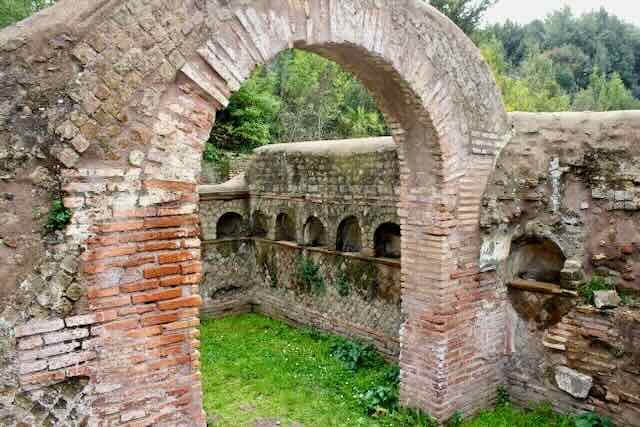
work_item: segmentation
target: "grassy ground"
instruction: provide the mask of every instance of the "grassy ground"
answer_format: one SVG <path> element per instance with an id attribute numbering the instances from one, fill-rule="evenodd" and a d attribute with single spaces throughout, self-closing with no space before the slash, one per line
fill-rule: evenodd
<path id="1" fill-rule="evenodd" d="M 335 338 L 312 331 L 292 328 L 281 322 L 253 314 L 249 314 L 218 320 L 204 321 L 201 327 L 201 351 L 205 409 L 211 426 L 239 427 L 244 426 L 288 426 L 323 427 L 388 426 L 392 427 L 429 426 L 427 422 L 417 423 L 401 416 L 372 417 L 368 415 L 358 395 L 382 384 L 388 384 L 388 374 L 394 367 L 379 360 L 367 367 L 360 367 L 355 371 L 348 369 L 344 363 L 331 355 L 330 347 Z M 560 416 L 545 408 L 526 413 L 507 405 L 456 425 L 466 427 L 575 427 L 573 418 Z"/>

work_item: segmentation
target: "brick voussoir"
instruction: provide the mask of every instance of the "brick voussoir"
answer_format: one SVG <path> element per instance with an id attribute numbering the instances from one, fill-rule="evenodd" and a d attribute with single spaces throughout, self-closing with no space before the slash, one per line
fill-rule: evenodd
<path id="1" fill-rule="evenodd" d="M 156 262 L 156 257 L 152 255 L 143 254 L 145 255 L 123 257 L 118 259 L 108 260 L 104 260 L 89 262 L 84 262 L 82 265 L 82 271 L 87 274 L 97 274 L 105 272 L 112 268 L 120 268 L 135 267 L 147 264 L 151 264 Z"/>
<path id="2" fill-rule="evenodd" d="M 178 263 L 185 261 L 197 260 L 200 259 L 200 250 L 188 250 L 186 251 L 177 251 L 165 253 L 158 255 L 158 260 L 159 264 L 163 264 Z"/>
<path id="3" fill-rule="evenodd" d="M 65 325 L 63 319 L 51 319 L 53 320 L 37 321 L 31 321 L 24 325 L 18 326 L 15 329 L 15 335 L 17 338 L 39 334 L 49 332 L 53 332 L 62 329 Z"/>
<path id="4" fill-rule="evenodd" d="M 102 309 L 120 307 L 131 303 L 131 297 L 128 295 L 121 295 L 121 296 L 102 298 L 94 300 L 90 303 L 90 307 L 94 310 L 98 310 Z"/>
<path id="5" fill-rule="evenodd" d="M 115 246 L 103 247 L 85 252 L 83 255 L 83 260 L 88 261 L 99 260 L 109 258 L 114 258 L 124 256 L 131 255 L 137 252 L 137 247 L 134 245 L 127 245 L 125 246 Z"/>
<path id="6" fill-rule="evenodd" d="M 165 228 L 194 225 L 199 224 L 199 219 L 198 215 L 192 214 L 188 215 L 170 216 L 165 217 L 147 218 L 144 221 L 144 228 L 146 229 Z"/>
<path id="7" fill-rule="evenodd" d="M 187 182 L 175 181 L 153 180 L 146 180 L 142 183 L 146 189 L 158 189 L 190 193 L 195 193 L 197 187 L 196 184 Z"/>
<path id="8" fill-rule="evenodd" d="M 131 293 L 143 291 L 147 290 L 156 289 L 160 286 L 160 280 L 145 280 L 143 281 L 135 282 L 122 285 L 120 287 L 121 292 L 127 293 Z"/>
<path id="9" fill-rule="evenodd" d="M 202 298 L 198 295 L 191 296 L 185 297 L 165 302 L 158 303 L 158 308 L 161 310 L 172 310 L 184 307 L 199 307 L 202 303 Z"/>
<path id="10" fill-rule="evenodd" d="M 150 302 L 169 300 L 181 297 L 182 295 L 182 288 L 173 288 L 171 289 L 163 290 L 155 292 L 144 293 L 132 296 L 132 301 L 134 304 L 138 304 Z"/>
<path id="11" fill-rule="evenodd" d="M 160 314 L 156 313 L 148 315 L 142 318 L 142 323 L 144 326 L 155 325 L 159 325 L 167 323 L 171 323 L 176 321 L 180 318 L 179 313 L 175 312 L 173 313 L 162 313 Z"/>
<path id="12" fill-rule="evenodd" d="M 140 230 L 145 227 L 145 221 L 141 220 L 135 220 L 133 221 L 124 221 L 109 223 L 101 224 L 96 226 L 91 230 L 95 232 L 106 233 L 122 232 Z"/>
<path id="13" fill-rule="evenodd" d="M 181 269 L 180 264 L 170 264 L 172 265 L 167 265 L 150 267 L 146 268 L 143 273 L 145 279 L 150 279 L 163 277 L 173 275 L 180 273 Z"/>

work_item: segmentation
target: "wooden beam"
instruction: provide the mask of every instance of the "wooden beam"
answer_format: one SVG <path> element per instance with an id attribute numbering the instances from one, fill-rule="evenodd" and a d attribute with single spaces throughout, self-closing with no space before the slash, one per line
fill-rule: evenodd
<path id="1" fill-rule="evenodd" d="M 518 279 L 514 279 L 507 285 L 510 287 L 516 289 L 533 292 L 572 297 L 577 297 L 578 293 L 574 291 L 563 289 L 559 285 L 555 284 L 530 280 Z"/>

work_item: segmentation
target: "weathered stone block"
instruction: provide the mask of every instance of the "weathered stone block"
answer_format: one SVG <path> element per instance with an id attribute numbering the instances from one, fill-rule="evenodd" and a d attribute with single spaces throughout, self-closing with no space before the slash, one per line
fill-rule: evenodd
<path id="1" fill-rule="evenodd" d="M 592 377 L 581 373 L 565 366 L 558 366 L 555 370 L 555 379 L 559 388 L 569 394 L 576 398 L 581 399 L 587 398 L 594 382 Z"/>
<path id="2" fill-rule="evenodd" d="M 89 334 L 89 330 L 86 328 L 79 328 L 77 329 L 65 330 L 65 331 L 49 333 L 44 335 L 44 340 L 46 344 L 53 344 L 65 341 L 69 341 L 77 339 L 86 338 Z"/>
<path id="3" fill-rule="evenodd" d="M 33 335 L 60 330 L 64 327 L 64 321 L 61 319 L 51 319 L 53 320 L 37 321 L 33 321 L 26 324 L 16 327 L 15 332 L 16 337 L 20 337 Z"/>
<path id="4" fill-rule="evenodd" d="M 596 307 L 600 309 L 613 308 L 617 307 L 621 304 L 621 299 L 618 294 L 615 290 L 610 290 L 606 291 L 594 291 L 594 302 Z"/>

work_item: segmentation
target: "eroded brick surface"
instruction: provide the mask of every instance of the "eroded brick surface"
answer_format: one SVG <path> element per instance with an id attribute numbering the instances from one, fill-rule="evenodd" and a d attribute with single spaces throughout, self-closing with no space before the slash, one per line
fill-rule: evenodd
<path id="1" fill-rule="evenodd" d="M 0 127 L 3 179 L 16 184 L 11 190 L 34 202 L 7 205 L 7 234 L 26 237 L 16 250 L 2 248 L 2 271 L 11 275 L 7 294 L 14 295 L 3 309 L 2 387 L 15 394 L 26 388 L 88 375 L 91 385 L 111 384 L 91 404 L 91 420 L 113 426 L 135 421 L 137 425 L 203 425 L 197 330 L 199 259 L 187 254 L 199 235 L 197 186 L 202 151 L 218 110 L 258 64 L 267 62 L 286 47 L 297 45 L 336 59 L 357 75 L 376 96 L 399 145 L 400 173 L 399 215 L 404 234 L 402 249 L 403 312 L 407 320 L 401 334 L 402 398 L 405 403 L 422 407 L 441 418 L 457 409 L 469 412 L 489 403 L 498 380 L 496 350 L 502 343 L 500 324 L 504 302 L 489 279 L 478 275 L 480 196 L 496 155 L 508 140 L 508 123 L 490 72 L 472 43 L 452 24 L 422 2 L 415 1 L 331 0 L 252 2 L 117 0 L 108 3 L 81 0 L 61 3 L 29 21 L 0 32 Z M 88 347 L 50 366 L 61 368 L 34 373 L 26 381 L 18 374 L 15 329 L 33 320 L 68 319 L 65 328 L 90 327 L 90 336 L 67 341 Z M 32 205 L 46 205 L 51 190 L 60 187 L 74 218 L 65 231 L 46 241 L 26 231 L 35 228 Z M 136 335 L 145 319 L 176 313 L 184 323 Z M 161 290 L 120 286 L 156 279 L 175 299 L 147 300 Z M 12 415 L 13 399 L 1 410 Z M 15 220 L 21 215 L 29 219 L 28 227 Z M 79 270 L 67 260 L 82 260 Z"/>

